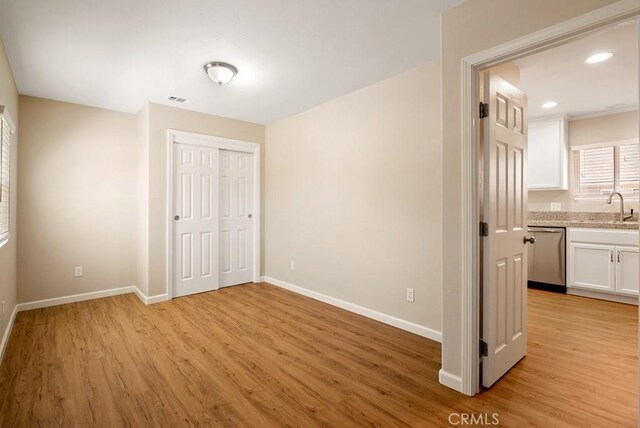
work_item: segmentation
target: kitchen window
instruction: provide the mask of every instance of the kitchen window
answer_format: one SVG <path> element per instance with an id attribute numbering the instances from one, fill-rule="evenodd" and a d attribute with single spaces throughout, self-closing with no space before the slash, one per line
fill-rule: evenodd
<path id="1" fill-rule="evenodd" d="M 9 202 L 10 180 L 10 165 L 11 137 L 15 128 L 4 107 L 0 106 L 0 245 L 6 243 L 9 238 L 10 211 Z"/>
<path id="2" fill-rule="evenodd" d="M 573 149 L 576 160 L 575 170 L 576 200 L 603 199 L 612 192 L 617 191 L 621 193 L 626 197 L 637 199 L 640 192 L 639 178 L 639 149 L 637 141 L 620 143 Z"/>

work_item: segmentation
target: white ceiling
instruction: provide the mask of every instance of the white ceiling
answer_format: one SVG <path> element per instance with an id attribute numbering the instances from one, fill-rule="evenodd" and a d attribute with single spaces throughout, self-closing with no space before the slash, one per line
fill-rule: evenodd
<path id="1" fill-rule="evenodd" d="M 98 0 L 0 0 L 0 29 L 20 94 L 36 96 L 135 113 L 148 101 L 169 104 L 165 97 L 172 95 L 187 98 L 191 103 L 183 108 L 260 123 L 269 123 L 440 57 L 440 13 L 464 0 Z M 230 62 L 240 69 L 238 76 L 228 86 L 216 87 L 205 75 L 202 66 L 212 60 Z"/>
<path id="2" fill-rule="evenodd" d="M 560 114 L 567 114 L 574 117 L 587 115 L 606 111 L 629 110 L 638 105 L 638 43 L 637 26 L 635 22 L 616 26 L 604 31 L 559 47 L 530 56 L 516 61 L 521 70 L 521 89 L 528 95 L 529 105 L 529 114 L 531 118 Z M 587 57 L 598 52 L 614 52 L 613 58 L 603 63 L 589 65 L 583 62 Z M 542 103 L 552 101 L 559 103 L 557 107 L 550 109 L 542 109 Z"/>

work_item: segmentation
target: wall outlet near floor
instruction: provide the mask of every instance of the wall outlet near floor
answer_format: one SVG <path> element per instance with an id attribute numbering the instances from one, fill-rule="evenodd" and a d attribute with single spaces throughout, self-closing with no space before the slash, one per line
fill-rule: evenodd
<path id="1" fill-rule="evenodd" d="M 294 261 L 290 261 L 290 270 L 295 270 L 295 263 Z"/>
<path id="2" fill-rule="evenodd" d="M 77 277 L 82 277 L 83 275 L 83 268 L 82 266 L 78 266 L 74 268 L 74 276 Z"/>
<path id="3" fill-rule="evenodd" d="M 550 211 L 561 211 L 561 203 L 550 203 Z"/>
<path id="4" fill-rule="evenodd" d="M 414 289 L 410 288 L 407 288 L 406 291 L 406 300 L 410 302 L 414 302 L 414 297 L 415 299 L 414 293 Z"/>

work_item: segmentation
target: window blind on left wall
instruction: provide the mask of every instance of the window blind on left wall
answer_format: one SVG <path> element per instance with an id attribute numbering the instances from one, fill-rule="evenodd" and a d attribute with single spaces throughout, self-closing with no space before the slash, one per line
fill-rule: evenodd
<path id="1" fill-rule="evenodd" d="M 13 132 L 10 124 L 5 115 L 0 115 L 0 244 L 9 239 L 10 211 L 10 165 L 11 143 L 11 136 Z"/>

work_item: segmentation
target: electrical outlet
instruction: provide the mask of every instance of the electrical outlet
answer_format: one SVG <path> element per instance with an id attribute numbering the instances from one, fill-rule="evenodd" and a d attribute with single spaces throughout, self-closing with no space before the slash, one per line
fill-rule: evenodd
<path id="1" fill-rule="evenodd" d="M 82 266 L 78 266 L 74 268 L 74 276 L 77 277 L 82 277 L 83 275 L 83 268 Z"/>
<path id="2" fill-rule="evenodd" d="M 550 206 L 550 211 L 561 211 L 561 203 L 551 203 Z"/>
<path id="3" fill-rule="evenodd" d="M 415 299 L 414 293 L 414 289 L 410 288 L 407 288 L 406 291 L 406 300 L 410 302 L 414 302 L 414 297 Z"/>
<path id="4" fill-rule="evenodd" d="M 295 270 L 295 263 L 294 261 L 290 261 L 290 270 Z"/>

